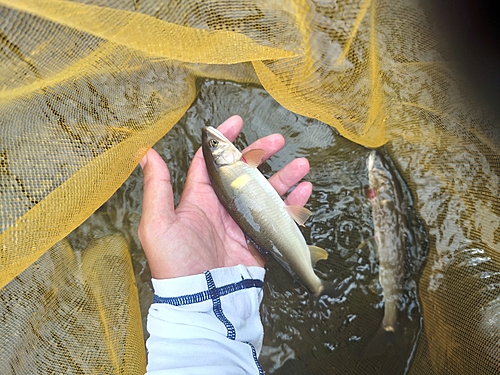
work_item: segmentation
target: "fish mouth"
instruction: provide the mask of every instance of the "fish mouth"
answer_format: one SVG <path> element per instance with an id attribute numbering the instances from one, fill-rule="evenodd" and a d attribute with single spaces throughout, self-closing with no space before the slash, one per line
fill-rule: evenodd
<path id="1" fill-rule="evenodd" d="M 230 142 L 219 130 L 213 127 L 209 126 L 210 127 L 204 127 L 203 130 L 206 134 L 208 138 L 209 135 L 211 138 L 214 138 L 222 142 Z"/>
<path id="2" fill-rule="evenodd" d="M 379 170 L 390 170 L 391 168 L 390 166 L 385 159 L 382 154 L 378 153 L 376 150 L 372 150 L 366 160 L 366 165 L 369 172 L 373 172 Z"/>
<path id="3" fill-rule="evenodd" d="M 371 151 L 367 159 L 366 163 L 368 171 L 371 171 L 375 169 L 376 152 L 375 151 Z"/>
<path id="4" fill-rule="evenodd" d="M 241 152 L 218 130 L 212 127 L 204 127 L 202 130 L 202 145 L 204 156 L 207 160 L 213 160 L 214 163 L 219 166 L 232 164 L 240 160 L 242 156 Z"/>

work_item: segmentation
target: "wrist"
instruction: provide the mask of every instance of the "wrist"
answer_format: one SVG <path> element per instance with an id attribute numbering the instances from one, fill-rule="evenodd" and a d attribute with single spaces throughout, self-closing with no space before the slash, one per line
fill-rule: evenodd
<path id="1" fill-rule="evenodd" d="M 236 266 L 230 267 L 215 268 L 211 270 L 196 274 L 172 278 L 167 278 L 159 279 L 154 277 L 152 280 L 155 295 L 159 297 L 166 298 L 177 297 L 181 295 L 194 294 L 208 289 L 206 274 L 209 272 L 216 285 L 220 286 L 238 282 L 247 279 L 253 279 L 263 281 L 265 274 L 265 269 L 258 266 L 251 266 L 247 267 L 241 264 Z"/>

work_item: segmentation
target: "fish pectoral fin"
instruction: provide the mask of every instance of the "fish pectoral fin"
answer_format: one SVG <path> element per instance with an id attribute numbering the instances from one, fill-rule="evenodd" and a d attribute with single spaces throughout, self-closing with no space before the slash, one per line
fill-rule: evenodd
<path id="1" fill-rule="evenodd" d="M 244 159 L 245 163 L 252 167 L 256 167 L 255 168 L 259 166 L 264 156 L 265 152 L 265 150 L 259 149 L 253 149 L 246 152 L 242 155 L 243 160 Z"/>
<path id="2" fill-rule="evenodd" d="M 313 266 L 315 265 L 318 260 L 325 260 L 329 257 L 327 251 L 322 248 L 315 246 L 310 245 L 309 248 L 311 256 L 311 261 Z"/>
<path id="3" fill-rule="evenodd" d="M 311 216 L 311 211 L 310 211 L 306 208 L 302 206 L 286 206 L 286 210 L 288 213 L 298 225 L 304 226 L 305 221 Z"/>

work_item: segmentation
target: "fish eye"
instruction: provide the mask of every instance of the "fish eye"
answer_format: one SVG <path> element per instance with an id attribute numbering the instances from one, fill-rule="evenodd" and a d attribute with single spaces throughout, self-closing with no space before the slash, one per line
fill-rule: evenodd
<path id="1" fill-rule="evenodd" d="M 212 148 L 214 148 L 218 146 L 219 142 L 217 140 L 213 139 L 212 139 L 210 140 L 209 141 L 209 146 Z"/>

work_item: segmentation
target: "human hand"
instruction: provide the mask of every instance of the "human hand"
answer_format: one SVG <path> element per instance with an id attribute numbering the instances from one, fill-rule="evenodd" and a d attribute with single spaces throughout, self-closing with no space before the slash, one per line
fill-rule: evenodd
<path id="1" fill-rule="evenodd" d="M 142 214 L 138 234 L 149 264 L 152 276 L 157 279 L 164 279 L 198 274 L 210 269 L 234 266 L 240 264 L 247 266 L 264 266 L 264 260 L 258 251 L 247 244 L 244 234 L 220 203 L 212 188 L 201 149 L 196 152 L 188 172 L 184 188 L 178 207 L 174 210 L 174 199 L 168 167 L 158 153 L 151 148 L 141 161 L 144 175 L 144 189 Z M 309 172 L 309 164 L 306 158 L 296 158 L 268 180 L 281 196 Z M 266 150 L 263 161 L 273 155 L 284 146 L 284 138 L 279 134 L 273 134 L 260 139 L 246 148 L 243 152 L 256 148 Z M 289 205 L 305 205 L 312 191 L 312 185 L 308 182 L 300 182 L 284 201 Z M 217 128 L 232 142 L 241 131 L 244 121 L 238 116 L 232 116 Z"/>

